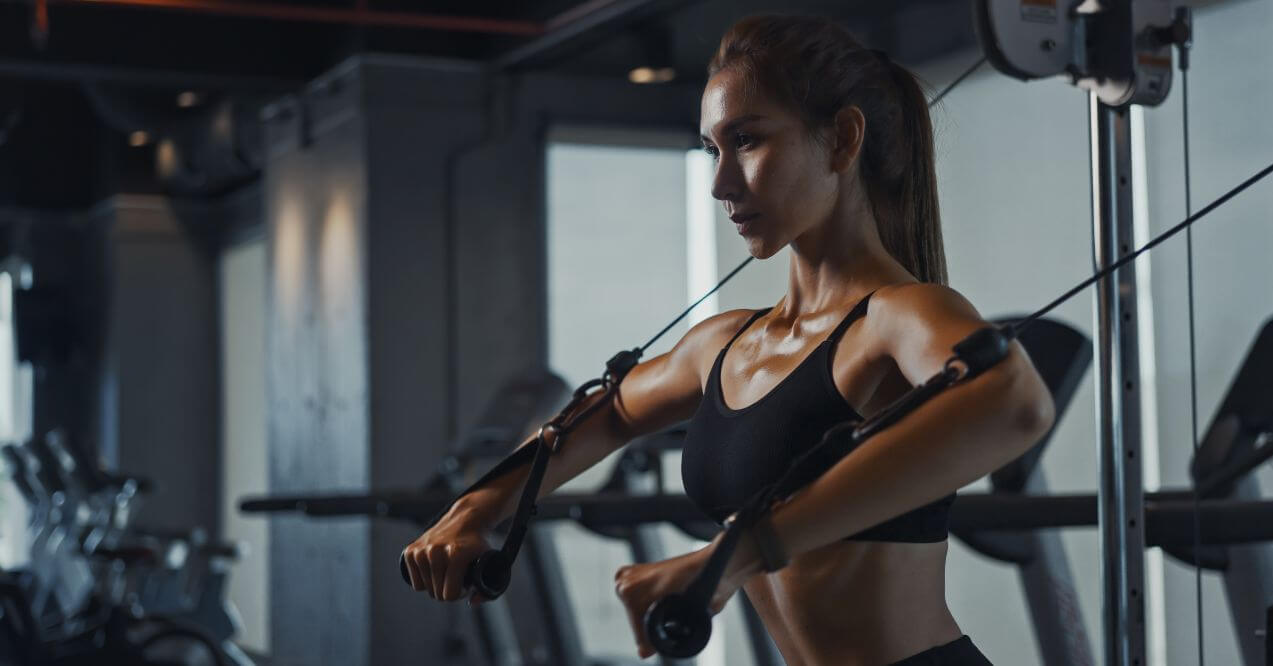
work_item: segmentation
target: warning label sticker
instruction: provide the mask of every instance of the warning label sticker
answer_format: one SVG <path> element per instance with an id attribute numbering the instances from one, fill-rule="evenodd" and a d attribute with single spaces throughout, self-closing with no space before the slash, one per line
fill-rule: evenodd
<path id="1" fill-rule="evenodd" d="M 1021 0 L 1021 16 L 1023 20 L 1032 22 L 1045 23 L 1056 23 L 1058 15 L 1057 0 Z"/>

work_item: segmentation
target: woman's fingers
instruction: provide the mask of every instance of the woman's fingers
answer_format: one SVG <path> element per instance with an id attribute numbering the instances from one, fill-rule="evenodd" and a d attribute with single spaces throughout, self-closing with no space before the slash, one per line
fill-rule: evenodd
<path id="1" fill-rule="evenodd" d="M 462 599 L 464 595 L 464 580 L 467 568 L 467 563 L 463 563 L 456 559 L 451 559 L 445 575 L 444 580 L 441 599 L 445 601 L 453 601 Z"/>
<path id="2" fill-rule="evenodd" d="M 644 628 L 644 616 L 647 605 L 645 595 L 640 594 L 636 585 L 625 576 L 627 567 L 623 567 L 616 574 L 616 593 L 626 609 L 631 628 L 636 639 L 639 657 L 643 658 L 653 655 L 655 651 L 646 638 Z"/>
<path id="3" fill-rule="evenodd" d="M 468 565 L 479 554 L 490 549 L 482 533 L 483 526 L 466 520 L 461 516 L 444 519 L 429 529 L 406 547 L 405 554 L 407 575 L 413 588 L 418 591 L 427 591 L 433 598 L 444 601 L 457 601 L 465 598 L 468 594 L 464 587 Z"/>
<path id="4" fill-rule="evenodd" d="M 431 595 L 436 599 L 442 600 L 443 591 L 450 559 L 449 548 L 438 544 L 432 544 L 426 547 L 429 561 Z"/>
<path id="5" fill-rule="evenodd" d="M 645 637 L 643 617 L 644 617 L 644 611 L 637 612 L 632 606 L 625 603 L 631 628 L 635 637 L 639 656 L 643 658 L 653 653 L 653 651 Z"/>
<path id="6" fill-rule="evenodd" d="M 428 561 L 422 549 L 414 546 L 409 546 L 406 553 L 406 560 L 408 572 L 412 587 L 416 591 L 427 591 L 429 588 L 427 581 L 429 580 L 429 574 Z"/>

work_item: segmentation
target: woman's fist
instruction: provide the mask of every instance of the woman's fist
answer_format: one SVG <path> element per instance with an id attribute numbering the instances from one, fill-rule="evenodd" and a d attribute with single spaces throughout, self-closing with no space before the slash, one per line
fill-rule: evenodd
<path id="1" fill-rule="evenodd" d="M 658 562 L 627 565 L 619 568 L 615 575 L 615 592 L 625 607 L 636 642 L 639 658 L 651 657 L 656 652 L 644 630 L 644 615 L 653 603 L 671 594 L 682 594 L 704 567 L 710 554 L 709 547 L 680 556 Z M 713 615 L 720 612 L 737 587 L 729 583 L 723 583 L 714 595 L 709 610 Z"/>
<path id="2" fill-rule="evenodd" d="M 445 601 L 455 601 L 464 597 L 468 591 L 465 585 L 465 576 L 470 564 L 480 555 L 491 548 L 484 535 L 485 527 L 462 512 L 457 512 L 454 508 L 437 523 L 404 549 L 403 554 L 412 587 L 418 591 L 427 591 L 433 598 Z M 484 600 L 475 593 L 469 601 L 472 606 Z"/>

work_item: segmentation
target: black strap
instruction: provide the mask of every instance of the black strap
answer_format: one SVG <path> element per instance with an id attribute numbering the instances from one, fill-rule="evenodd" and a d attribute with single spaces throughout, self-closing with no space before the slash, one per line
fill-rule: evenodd
<path id="1" fill-rule="evenodd" d="M 828 340 L 833 344 L 845 333 L 850 325 L 866 314 L 870 298 L 878 290 L 872 290 L 855 305 L 846 315 L 834 330 Z"/>
<path id="2" fill-rule="evenodd" d="M 736 340 L 758 319 L 765 314 L 769 312 L 772 308 L 764 308 L 753 313 L 741 327 L 736 332 L 730 339 L 722 349 L 722 351 L 729 349 Z"/>

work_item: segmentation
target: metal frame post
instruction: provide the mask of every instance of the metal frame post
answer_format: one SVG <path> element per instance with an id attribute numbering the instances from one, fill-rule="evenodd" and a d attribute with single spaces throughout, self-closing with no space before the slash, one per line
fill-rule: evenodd
<path id="1" fill-rule="evenodd" d="M 1100 490 L 1099 513 L 1105 663 L 1110 666 L 1143 666 L 1146 662 L 1144 591 L 1144 550 L 1145 546 L 1142 468 L 1135 267 L 1133 262 L 1097 283 L 1095 319 L 1098 372 L 1097 397 Z M 1090 95 L 1090 109 L 1094 263 L 1098 271 L 1134 250 L 1130 120 L 1128 107 L 1114 108 L 1101 103 L 1096 94 Z"/>

